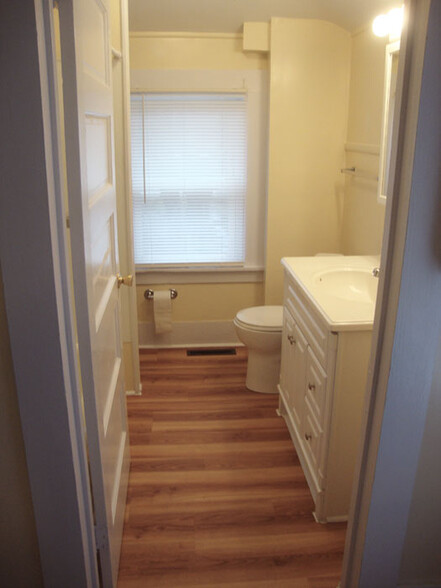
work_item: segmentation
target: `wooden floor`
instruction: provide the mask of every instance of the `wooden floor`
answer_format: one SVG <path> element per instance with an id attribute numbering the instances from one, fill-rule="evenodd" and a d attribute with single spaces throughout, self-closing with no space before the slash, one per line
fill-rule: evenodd
<path id="1" fill-rule="evenodd" d="M 132 459 L 118 587 L 148 587 L 243 588 L 248 587 L 335 588 L 338 584 L 344 545 L 345 524 L 320 525 L 314 522 L 312 515 L 313 503 L 284 421 L 276 415 L 277 396 L 249 392 L 245 387 L 246 351 L 239 348 L 237 356 L 189 357 L 181 350 L 140 351 L 144 396 L 128 398 L 128 408 Z"/>

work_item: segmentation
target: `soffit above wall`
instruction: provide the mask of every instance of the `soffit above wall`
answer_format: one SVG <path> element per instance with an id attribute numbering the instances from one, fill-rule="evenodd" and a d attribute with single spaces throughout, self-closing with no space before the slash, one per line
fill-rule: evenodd
<path id="1" fill-rule="evenodd" d="M 370 21 L 377 15 L 401 4 L 400 0 L 129 0 L 129 31 L 169 31 L 190 32 L 237 33 L 242 31 L 243 23 L 247 21 L 269 21 L 271 17 L 302 18 L 312 18 L 330 21 L 351 32 Z"/>

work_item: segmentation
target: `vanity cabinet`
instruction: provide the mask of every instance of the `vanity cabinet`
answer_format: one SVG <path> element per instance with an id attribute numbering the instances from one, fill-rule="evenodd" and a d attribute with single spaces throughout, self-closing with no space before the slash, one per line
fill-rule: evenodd
<path id="1" fill-rule="evenodd" d="M 355 463 L 359 444 L 362 414 L 371 341 L 371 330 L 344 329 L 340 331 L 330 327 L 325 318 L 317 311 L 289 271 L 285 270 L 283 335 L 281 369 L 279 389 L 280 397 L 280 414 L 285 418 L 315 504 L 315 517 L 320 522 L 342 521 L 347 518 L 349 507 Z"/>

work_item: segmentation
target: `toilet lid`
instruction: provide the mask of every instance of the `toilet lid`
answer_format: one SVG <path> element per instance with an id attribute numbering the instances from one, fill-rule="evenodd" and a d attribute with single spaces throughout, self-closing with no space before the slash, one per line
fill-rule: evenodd
<path id="1" fill-rule="evenodd" d="M 281 331 L 283 322 L 283 306 L 259 306 L 244 309 L 238 312 L 236 318 L 237 320 L 245 325 L 263 330 Z"/>

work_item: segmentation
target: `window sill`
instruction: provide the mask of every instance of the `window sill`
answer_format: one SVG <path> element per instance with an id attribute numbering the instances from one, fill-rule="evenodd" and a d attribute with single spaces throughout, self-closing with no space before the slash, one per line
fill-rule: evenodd
<path id="1" fill-rule="evenodd" d="M 136 267 L 136 281 L 138 285 L 165 284 L 171 282 L 175 284 L 208 283 L 240 283 L 263 282 L 264 278 L 264 268 L 260 267 L 237 267 L 197 268 L 172 268 L 156 269 Z"/>

